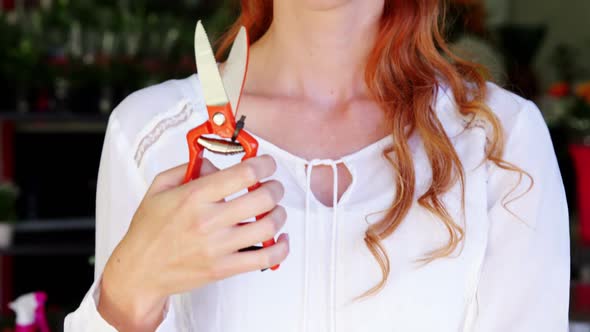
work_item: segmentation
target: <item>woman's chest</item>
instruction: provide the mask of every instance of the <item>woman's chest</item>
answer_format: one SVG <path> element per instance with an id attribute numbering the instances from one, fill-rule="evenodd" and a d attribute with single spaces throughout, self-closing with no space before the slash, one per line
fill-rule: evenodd
<path id="1" fill-rule="evenodd" d="M 485 251 L 487 232 L 485 185 L 482 174 L 468 174 L 465 221 L 461 218 L 456 192 L 451 192 L 443 199 L 452 218 L 464 228 L 463 242 L 451 256 L 437 259 L 422 266 L 418 260 L 430 252 L 445 246 L 449 240 L 448 230 L 443 223 L 424 208 L 415 203 L 395 232 L 380 242 L 389 263 L 387 283 L 376 294 L 355 301 L 354 299 L 378 284 L 383 276 L 383 270 L 366 243 L 366 231 L 369 224 L 382 219 L 393 198 L 393 191 L 374 196 L 374 200 L 339 208 L 335 219 L 333 210 L 313 204 L 307 211 L 300 205 L 301 193 L 287 198 L 286 205 L 288 218 L 283 232 L 290 233 L 291 247 L 289 256 L 277 271 L 253 272 L 239 275 L 207 286 L 191 293 L 193 322 L 199 331 L 274 331 L 281 325 L 281 331 L 329 331 L 332 323 L 338 332 L 383 331 L 460 331 L 467 311 L 477 286 L 481 262 Z"/>
<path id="2" fill-rule="evenodd" d="M 485 247 L 486 229 L 484 211 L 472 205 L 468 212 L 469 221 L 465 233 L 463 251 L 455 251 L 455 257 L 441 258 L 422 266 L 416 260 L 447 242 L 446 229 L 421 208 L 413 208 L 404 222 L 393 235 L 381 241 L 389 263 L 388 279 L 383 288 L 374 295 L 356 301 L 354 299 L 378 284 L 382 277 L 382 269 L 365 243 L 366 214 L 353 211 L 341 211 L 337 220 L 336 233 L 332 233 L 331 214 L 327 211 L 313 211 L 308 225 L 302 225 L 305 212 L 299 209 L 287 208 L 288 220 L 284 230 L 290 234 L 291 248 L 289 256 L 276 271 L 252 272 L 235 276 L 207 286 L 191 293 L 193 323 L 197 331 L 275 331 L 279 325 L 282 331 L 328 331 L 334 316 L 335 331 L 350 332 L 373 331 L 460 331 L 464 316 L 475 290 Z M 378 218 L 380 214 L 374 214 L 366 219 Z M 314 223 L 307 234 L 304 228 Z"/>
<path id="3" fill-rule="evenodd" d="M 410 330 L 415 331 L 456 331 L 460 329 L 464 316 L 476 289 L 481 264 L 486 245 L 487 231 L 485 167 L 475 168 L 482 156 L 484 140 L 477 134 L 458 143 L 456 148 L 465 164 L 466 176 L 465 201 L 465 220 L 460 211 L 460 189 L 457 183 L 442 199 L 452 219 L 463 227 L 463 242 L 451 256 L 437 259 L 423 266 L 417 260 L 429 253 L 446 245 L 449 240 L 448 228 L 440 220 L 418 204 L 413 204 L 396 231 L 380 243 L 386 256 L 388 278 L 383 288 L 374 295 L 355 301 L 354 299 L 379 283 L 384 272 L 366 243 L 366 231 L 369 224 L 381 220 L 393 201 L 395 193 L 395 177 L 391 169 L 374 163 L 357 166 L 370 173 L 355 173 L 360 176 L 369 176 L 356 183 L 346 201 L 336 212 L 316 202 L 306 205 L 306 195 L 303 172 L 298 171 L 286 160 L 279 158 L 279 167 L 273 177 L 281 180 L 287 189 L 281 203 L 287 210 L 287 223 L 282 231 L 290 233 L 291 247 L 289 256 L 277 271 L 253 272 L 239 275 L 211 284 L 187 294 L 191 304 L 175 310 L 184 310 L 196 331 L 259 331 L 275 331 L 280 326 L 282 331 L 305 331 L 302 324 L 306 324 L 308 331 L 328 331 L 334 324 L 338 332 Z M 186 161 L 185 152 L 162 145 L 158 149 L 161 162 L 151 162 L 148 155 L 145 168 L 153 174 Z M 416 173 L 416 191 L 420 193 L 427 189 L 429 176 L 423 154 L 417 153 L 415 157 Z M 204 152 L 220 169 L 238 163 L 241 156 L 221 156 Z M 260 153 L 270 152 L 261 147 Z"/>

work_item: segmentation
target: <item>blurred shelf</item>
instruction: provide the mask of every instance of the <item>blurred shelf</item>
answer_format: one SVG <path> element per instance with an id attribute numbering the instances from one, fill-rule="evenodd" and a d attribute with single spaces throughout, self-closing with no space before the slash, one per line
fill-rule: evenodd
<path id="1" fill-rule="evenodd" d="M 588 312 L 576 312 L 572 310 L 571 309 L 569 315 L 570 321 L 572 321 L 582 323 L 586 323 L 590 322 L 590 313 Z"/>
<path id="2" fill-rule="evenodd" d="M 39 121 L 44 122 L 97 122 L 102 123 L 108 121 L 109 114 L 82 114 L 73 112 L 61 111 L 30 112 L 21 113 L 10 111 L 0 111 L 0 120 L 4 121 L 25 122 L 35 122 Z"/>
<path id="3" fill-rule="evenodd" d="M 92 246 L 86 245 L 71 245 L 61 244 L 59 245 L 17 245 L 7 248 L 0 248 L 0 255 L 13 256 L 78 256 L 93 255 L 95 249 L 93 244 Z"/>
<path id="4" fill-rule="evenodd" d="M 12 246 L 7 248 L 0 248 L 0 255 L 17 256 L 66 256 L 93 255 L 95 250 L 93 242 L 88 244 L 82 243 L 78 239 L 78 243 L 69 243 L 53 241 L 44 243 L 16 243 Z M 36 233 L 78 232 L 83 231 L 94 232 L 95 226 L 94 218 L 78 218 L 76 219 L 58 219 L 38 220 L 20 221 L 15 224 L 15 236 Z"/>
<path id="5" fill-rule="evenodd" d="M 582 265 L 586 265 L 590 264 L 590 247 L 583 246 L 578 244 L 573 244 L 572 242 L 571 247 L 571 265 L 579 267 Z"/>
<path id="6" fill-rule="evenodd" d="M 109 114 L 84 114 L 62 111 L 35 112 L 21 113 L 6 111 L 0 111 L 0 121 L 14 122 L 17 131 L 24 132 L 54 133 L 75 132 L 104 132 L 109 118 Z"/>
<path id="7" fill-rule="evenodd" d="M 91 218 L 79 218 L 81 219 L 41 220 L 20 221 L 15 224 L 15 231 L 20 233 L 25 232 L 55 232 L 78 231 L 82 231 L 86 230 L 90 231 L 94 231 L 95 227 L 95 221 Z"/>

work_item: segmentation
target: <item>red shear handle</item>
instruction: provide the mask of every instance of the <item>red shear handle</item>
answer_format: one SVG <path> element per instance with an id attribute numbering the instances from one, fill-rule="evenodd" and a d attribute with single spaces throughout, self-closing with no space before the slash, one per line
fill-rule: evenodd
<path id="1" fill-rule="evenodd" d="M 209 134 L 213 132 L 210 122 L 206 122 L 192 130 L 187 135 L 187 139 L 189 147 L 189 163 L 183 183 L 187 183 L 199 177 L 202 163 L 204 149 L 198 142 L 198 138 L 205 134 Z M 242 130 L 237 137 L 238 142 L 244 147 L 245 154 L 241 161 L 257 156 L 258 144 L 255 138 Z M 264 248 L 271 246 L 275 244 L 274 237 L 262 243 Z M 260 183 L 257 183 L 252 186 L 248 187 L 248 193 L 260 187 Z M 255 217 L 257 221 L 261 219 L 270 212 L 267 212 Z M 280 265 L 271 266 L 271 270 L 277 270 Z"/>
<path id="2" fill-rule="evenodd" d="M 275 242 L 274 238 L 272 238 L 268 240 L 263 242 L 263 246 L 264 248 L 269 247 L 275 244 Z M 248 188 L 249 193 L 250 192 L 260 187 L 260 183 L 256 183 L 256 184 Z M 256 221 L 257 221 L 265 217 L 269 212 L 266 212 L 257 216 L 256 217 Z M 280 264 L 278 264 L 271 267 L 271 270 L 276 270 L 279 268 Z"/>
<path id="3" fill-rule="evenodd" d="M 243 162 L 247 159 L 255 157 L 257 155 L 258 147 L 258 143 L 255 138 L 242 129 L 237 136 L 238 141 L 244 148 L 245 154 L 242 159 Z M 274 238 L 272 238 L 263 242 L 263 248 L 269 247 L 275 244 Z M 260 183 L 258 181 L 257 183 L 247 189 L 250 192 L 260 187 Z M 265 216 L 270 212 L 267 212 L 260 215 L 256 216 L 257 221 Z M 281 264 L 278 264 L 271 267 L 271 270 L 277 270 Z"/>
<path id="4" fill-rule="evenodd" d="M 183 183 L 187 183 L 194 179 L 199 178 L 201 169 L 204 149 L 198 142 L 198 138 L 204 135 L 212 132 L 209 122 L 206 122 L 191 130 L 187 135 L 187 139 L 189 150 L 189 162 Z"/>

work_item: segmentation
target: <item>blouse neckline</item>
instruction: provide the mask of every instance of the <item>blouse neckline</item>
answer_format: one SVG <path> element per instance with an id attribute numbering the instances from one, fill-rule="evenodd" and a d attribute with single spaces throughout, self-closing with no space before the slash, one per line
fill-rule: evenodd
<path id="1" fill-rule="evenodd" d="M 388 136 L 383 137 L 376 141 L 364 146 L 357 150 L 347 154 L 335 160 L 333 159 L 321 159 L 335 162 L 339 160 L 344 162 L 349 163 L 355 160 L 360 160 L 372 156 L 376 153 L 381 153 L 382 149 L 383 148 L 393 143 L 393 134 L 386 135 Z M 246 132 L 254 137 L 258 141 L 260 146 L 280 155 L 291 161 L 304 165 L 312 163 L 312 161 L 282 148 L 245 128 L 244 129 Z"/>
<path id="2" fill-rule="evenodd" d="M 393 134 L 389 134 L 353 152 L 347 154 L 337 159 L 326 159 L 316 158 L 310 160 L 280 147 L 274 143 L 245 128 L 241 129 L 250 134 L 259 142 L 259 146 L 275 153 L 298 165 L 308 165 L 314 161 L 320 160 L 329 163 L 345 162 L 347 166 L 351 166 L 353 161 L 361 161 L 366 162 L 372 160 L 377 155 L 381 154 L 384 148 L 394 143 Z M 447 92 L 448 88 L 447 84 L 438 84 L 437 93 L 432 104 L 433 109 L 444 126 L 448 126 L 450 133 L 459 128 L 451 120 L 451 124 L 446 124 L 447 120 L 452 116 L 444 106 L 451 101 Z M 201 89 L 197 72 L 190 77 L 194 89 L 200 90 Z M 189 93 L 192 99 L 204 104 L 205 102 L 200 93 L 193 93 Z"/>

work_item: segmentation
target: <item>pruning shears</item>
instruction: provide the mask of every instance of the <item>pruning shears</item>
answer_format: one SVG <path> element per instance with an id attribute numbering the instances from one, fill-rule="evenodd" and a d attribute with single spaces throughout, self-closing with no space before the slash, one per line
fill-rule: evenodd
<path id="1" fill-rule="evenodd" d="M 247 70 L 249 54 L 249 42 L 246 29 L 242 25 L 235 39 L 226 62 L 223 68 L 223 73 L 220 72 L 211 45 L 200 19 L 196 25 L 195 38 L 195 56 L 198 73 L 208 113 L 208 120 L 188 132 L 187 139 L 189 150 L 189 164 L 185 175 L 184 184 L 199 177 L 202 163 L 203 153 L 205 149 L 215 153 L 228 155 L 243 153 L 242 161 L 256 156 L 258 149 L 258 141 L 243 129 L 246 116 L 241 116 L 240 120 L 236 122 L 236 116 Z M 242 249 L 239 251 L 255 250 L 274 245 L 276 241 L 273 238 L 263 242 L 263 247 L 256 246 Z M 248 193 L 260 187 L 260 182 L 248 188 Z M 269 211 L 255 217 L 257 221 L 269 213 Z M 217 135 L 221 138 L 204 137 L 211 134 Z M 278 269 L 278 264 L 270 268 L 274 270 Z"/>

